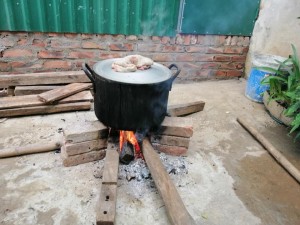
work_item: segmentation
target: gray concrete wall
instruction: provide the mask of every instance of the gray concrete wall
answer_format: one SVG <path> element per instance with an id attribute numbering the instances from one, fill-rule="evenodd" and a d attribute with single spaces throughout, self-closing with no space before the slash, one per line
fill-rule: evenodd
<path id="1" fill-rule="evenodd" d="M 259 16 L 256 22 L 251 40 L 246 62 L 245 74 L 248 78 L 251 67 L 254 53 L 263 54 L 277 55 L 287 57 L 292 52 L 291 48 L 291 44 L 294 44 L 300 53 L 300 19 L 296 18 L 300 16 L 300 0 L 290 0 L 286 1 L 280 0 L 261 0 L 261 6 Z"/>

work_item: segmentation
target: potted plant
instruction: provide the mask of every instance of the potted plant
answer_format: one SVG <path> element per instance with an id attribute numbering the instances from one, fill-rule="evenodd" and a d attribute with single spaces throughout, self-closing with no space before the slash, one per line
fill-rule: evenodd
<path id="1" fill-rule="evenodd" d="M 300 137 L 300 67 L 298 54 L 296 49 L 294 45 L 292 45 L 293 54 L 289 56 L 289 58 L 282 62 L 277 61 L 278 63 L 278 68 L 274 69 L 269 67 L 261 67 L 262 70 L 270 72 L 270 74 L 263 79 L 261 83 L 270 87 L 269 91 L 264 93 L 264 102 L 267 108 L 270 108 L 270 104 L 274 103 L 284 108 L 282 115 L 278 120 L 283 120 L 284 116 L 288 117 L 284 123 L 291 126 L 290 133 L 296 132 L 296 139 Z"/>

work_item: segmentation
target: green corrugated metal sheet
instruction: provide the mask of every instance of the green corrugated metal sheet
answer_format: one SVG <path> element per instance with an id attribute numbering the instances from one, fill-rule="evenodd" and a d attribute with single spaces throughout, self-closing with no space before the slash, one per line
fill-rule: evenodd
<path id="1" fill-rule="evenodd" d="M 259 10 L 260 0 L 226 0 L 228 1 L 220 0 L 184 0 L 182 5 L 183 13 L 182 22 L 179 26 L 178 30 L 182 33 L 199 34 L 213 34 L 238 35 L 251 36 L 256 18 Z"/>
<path id="2" fill-rule="evenodd" d="M 126 35 L 133 34 L 138 35 L 142 34 L 147 35 L 166 35 L 171 36 L 175 35 L 176 31 L 178 13 L 180 0 L 174 0 L 170 1 L 164 0 L 0 0 L 0 30 L 4 31 L 25 31 L 48 32 L 66 32 L 89 33 L 126 34 Z"/>

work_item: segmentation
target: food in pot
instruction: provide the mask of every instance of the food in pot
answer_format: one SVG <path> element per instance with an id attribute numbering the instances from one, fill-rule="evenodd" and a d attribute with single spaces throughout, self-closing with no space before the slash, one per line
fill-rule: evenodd
<path id="1" fill-rule="evenodd" d="M 123 58 L 117 60 L 113 63 L 112 64 L 112 69 L 117 72 L 134 72 L 138 70 L 145 70 L 150 68 L 153 64 L 153 60 L 149 58 L 139 55 L 130 55 Z"/>

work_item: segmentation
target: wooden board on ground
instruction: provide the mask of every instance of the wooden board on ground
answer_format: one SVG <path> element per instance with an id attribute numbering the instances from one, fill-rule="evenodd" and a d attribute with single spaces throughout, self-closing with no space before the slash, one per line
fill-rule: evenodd
<path id="1" fill-rule="evenodd" d="M 165 145 L 156 143 L 152 143 L 154 149 L 160 152 L 162 152 L 169 155 L 178 156 L 186 156 L 187 154 L 188 148 L 184 147 L 177 146 Z"/>
<path id="2" fill-rule="evenodd" d="M 110 138 L 108 141 L 106 153 L 104 168 L 102 182 L 102 184 L 117 184 L 118 176 L 119 158 L 119 154 L 117 150 L 118 146 L 116 143 L 112 143 Z"/>
<path id="3" fill-rule="evenodd" d="M 164 121 L 162 122 L 161 127 L 156 133 L 156 134 L 160 134 L 174 136 L 187 137 L 191 137 L 193 134 L 193 120 L 192 118 L 180 117 L 165 117 Z"/>
<path id="4" fill-rule="evenodd" d="M 47 103 L 51 103 L 55 101 L 57 101 L 72 95 L 79 92 L 83 91 L 92 87 L 92 84 L 90 83 L 73 83 L 45 92 L 37 95 L 40 101 Z"/>
<path id="5" fill-rule="evenodd" d="M 83 123 L 77 123 L 67 127 L 64 130 L 65 141 L 68 143 L 77 143 L 94 140 L 99 139 L 107 138 L 108 134 L 108 128 L 99 121 L 95 120 L 96 121 L 86 121 Z"/>
<path id="6" fill-rule="evenodd" d="M 119 155 L 117 151 L 118 145 L 116 141 L 109 137 L 107 145 L 106 156 L 104 165 L 102 183 L 99 201 L 98 201 L 97 205 L 96 218 L 96 225 L 113 225 L 115 220 L 116 212 L 117 188 L 118 175 L 119 159 Z"/>
<path id="7" fill-rule="evenodd" d="M 24 96 L 13 96 L 0 98 L 0 109 L 21 108 L 26 107 L 37 106 L 41 106 L 46 104 L 44 103 L 38 99 L 37 95 L 26 95 Z M 84 101 L 92 101 L 93 97 L 90 91 L 84 91 L 79 93 L 78 93 L 61 100 L 56 103 L 58 104 L 62 104 L 75 102 Z"/>
<path id="8" fill-rule="evenodd" d="M 188 148 L 189 146 L 190 138 L 182 137 L 171 136 L 165 135 L 151 135 L 150 139 L 151 143 L 156 143 L 166 145 L 175 146 L 179 146 Z"/>
<path id="9" fill-rule="evenodd" d="M 79 83 L 84 83 L 91 82 L 84 72 L 82 71 L 65 71 L 63 72 L 50 72 L 38 73 L 18 74 L 4 75 L 0 75 L 0 88 L 3 87 L 13 86 L 28 85 L 41 85 L 58 84 Z"/>
<path id="10" fill-rule="evenodd" d="M 61 87 L 61 85 L 44 85 L 40 86 L 16 86 L 14 92 L 14 94 L 15 96 L 30 95 L 40 94 L 47 91 L 53 90 L 53 89 Z"/>
<path id="11" fill-rule="evenodd" d="M 100 197 L 98 203 L 97 202 L 96 217 L 96 224 L 99 225 L 113 225 L 115 220 L 116 214 L 116 210 L 117 190 L 117 184 L 102 184 L 100 193 Z"/>
<path id="12" fill-rule="evenodd" d="M 75 111 L 86 110 L 90 110 L 91 108 L 91 103 L 89 102 L 73 102 L 75 103 L 70 103 L 54 105 L 41 106 L 37 106 L 20 108 L 6 109 L 0 110 L 0 118 L 3 117 L 26 116 L 27 115 L 39 115 L 56 113 L 61 112 Z"/>
<path id="13" fill-rule="evenodd" d="M 189 213 L 186 209 L 183 202 L 176 189 L 176 188 L 167 172 L 158 155 L 154 150 L 148 138 L 143 139 L 143 153 L 146 162 L 156 186 L 164 202 L 165 208 L 171 224 L 175 225 L 184 224 L 195 225 L 195 222 Z"/>
<path id="14" fill-rule="evenodd" d="M 176 116 L 184 116 L 193 113 L 198 112 L 203 110 L 205 105 L 205 102 L 201 101 L 195 101 L 197 102 L 192 102 L 188 103 L 171 105 L 168 106 L 167 111 L 168 115 L 175 117 Z"/>
<path id="15" fill-rule="evenodd" d="M 96 140 L 88 141 L 77 143 L 66 143 L 65 150 L 66 150 L 66 154 L 69 156 L 80 154 L 88 152 L 102 149 L 107 147 L 107 139 L 98 139 Z"/>
<path id="16" fill-rule="evenodd" d="M 92 151 L 84 153 L 71 156 L 68 156 L 66 153 L 65 145 L 62 145 L 61 150 L 61 156 L 63 163 L 64 166 L 67 167 L 74 166 L 94 161 L 103 159 L 105 156 L 106 152 L 104 149 Z"/>

